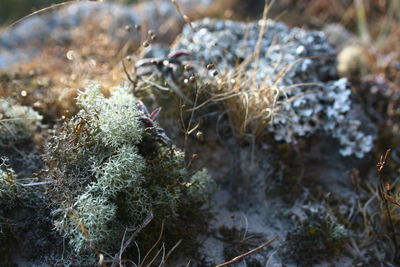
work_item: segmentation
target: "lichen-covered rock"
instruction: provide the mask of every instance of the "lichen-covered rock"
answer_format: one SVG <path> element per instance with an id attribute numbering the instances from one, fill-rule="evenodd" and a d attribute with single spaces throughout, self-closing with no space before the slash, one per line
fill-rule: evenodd
<path id="1" fill-rule="evenodd" d="M 193 23 L 193 29 L 188 26 L 184 28 L 182 35 L 175 43 L 174 49 L 186 49 L 192 52 L 196 64 L 204 66 L 213 62 L 228 81 L 237 77 L 237 67 L 240 63 L 243 78 L 254 81 L 246 90 L 257 90 L 261 85 L 276 86 L 280 92 L 276 104 L 273 108 L 276 112 L 266 129 L 274 136 L 275 140 L 295 144 L 299 138 L 324 134 L 323 135 L 337 139 L 340 144 L 340 154 L 344 156 L 353 155 L 360 158 L 372 149 L 372 145 L 374 138 L 374 130 L 356 102 L 346 79 L 338 79 L 336 68 L 336 52 L 328 42 L 322 32 L 305 30 L 297 28 L 290 29 L 282 23 L 269 20 L 261 20 L 257 23 L 249 23 L 204 19 Z M 199 69 L 200 74 L 205 80 L 214 81 L 208 70 Z M 263 27 L 266 32 L 259 33 Z"/>

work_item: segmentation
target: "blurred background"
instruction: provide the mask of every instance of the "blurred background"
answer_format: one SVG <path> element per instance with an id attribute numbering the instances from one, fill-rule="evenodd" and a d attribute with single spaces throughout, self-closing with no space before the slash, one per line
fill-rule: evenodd
<path id="1" fill-rule="evenodd" d="M 400 16 L 400 0 L 315 0 L 311 1 L 307 0 L 280 0 L 278 1 L 273 1 L 272 7 L 269 13 L 271 18 L 275 18 L 283 21 L 290 26 L 305 26 L 315 28 L 321 28 L 327 23 L 339 23 L 348 29 L 360 35 L 364 41 L 368 41 L 372 38 L 376 37 L 381 41 L 392 32 L 396 30 Z M 214 2 L 209 9 L 207 15 L 214 17 L 253 20 L 261 16 L 264 4 L 264 0 L 200 0 L 197 2 Z M 36 10 L 62 2 L 62 0 L 0 0 L 0 25 L 6 25 Z M 132 4 L 140 2 L 151 2 L 146 0 L 102 0 L 105 2 L 127 4 Z M 182 0 L 177 2 L 186 2 L 189 0 Z"/>
<path id="2" fill-rule="evenodd" d="M 86 17 L 85 12 L 90 9 L 75 9 L 65 12 L 66 8 L 61 7 L 41 13 L 36 20 L 25 20 L 12 27 L 6 27 L 21 18 L 37 10 L 62 2 L 61 0 L 0 0 L 0 29 L 4 30 L 0 37 L 0 67 L 8 67 L 14 62 L 31 60 L 41 50 L 42 56 L 47 53 L 51 60 L 73 49 L 88 57 L 97 54 L 96 60 L 112 66 L 116 65 L 122 54 L 136 51 L 139 37 L 135 35 L 135 31 L 126 30 L 127 25 L 131 27 L 138 23 L 148 30 L 157 30 L 156 43 L 171 44 L 180 32 L 185 22 L 169 0 L 103 0 L 104 3 L 117 3 L 129 6 L 129 9 L 119 5 L 103 6 Z M 268 2 L 272 3 L 268 13 L 269 18 L 282 21 L 291 27 L 297 26 L 308 29 L 322 30 L 337 50 L 340 72 L 344 76 L 367 82 L 366 89 L 369 82 L 378 83 L 390 88 L 390 92 L 400 92 L 399 86 L 400 52 L 398 45 L 400 41 L 400 0 L 278 0 Z M 260 18 L 265 4 L 265 0 L 177 0 L 176 2 L 182 5 L 183 12 L 192 20 L 208 17 L 246 21 L 253 21 Z M 47 16 L 53 11 L 60 11 L 55 17 Z M 55 43 L 60 51 L 55 52 Z M 114 51 L 115 55 L 111 55 L 110 51 Z M 133 42 L 127 44 L 128 39 Z"/>
<path id="3" fill-rule="evenodd" d="M 61 0 L 0 0 L 0 24 L 8 24 L 30 13 L 45 7 L 51 6 L 52 4 L 56 4 L 62 2 L 66 2 Z M 117 2 L 125 4 L 128 4 L 136 2 L 141 2 L 137 0 L 107 0 L 107 2 Z"/>

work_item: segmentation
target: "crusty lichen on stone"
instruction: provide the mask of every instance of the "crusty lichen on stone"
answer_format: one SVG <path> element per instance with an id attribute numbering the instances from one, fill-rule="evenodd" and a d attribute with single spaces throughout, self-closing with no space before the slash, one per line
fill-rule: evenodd
<path id="1" fill-rule="evenodd" d="M 372 149 L 375 134 L 370 122 L 355 101 L 349 85 L 345 78 L 338 79 L 336 68 L 336 51 L 327 41 L 323 33 L 296 28 L 290 29 L 282 23 L 269 20 L 262 20 L 252 23 L 237 22 L 226 20 L 203 19 L 192 23 L 193 29 L 188 26 L 184 28 L 181 36 L 175 43 L 174 49 L 186 49 L 191 52 L 197 66 L 204 66 L 212 62 L 218 67 L 219 75 L 215 78 L 211 75 L 211 71 L 201 68 L 197 69 L 202 79 L 212 83 L 218 82 L 220 76 L 229 81 L 237 78 L 238 65 L 242 72 L 241 78 L 252 82 L 246 83 L 246 90 L 251 91 L 260 90 L 261 86 L 271 86 L 271 90 L 279 89 L 280 94 L 276 102 L 270 100 L 274 105 L 264 112 L 275 111 L 265 131 L 270 132 L 276 141 L 282 141 L 295 145 L 301 137 L 325 136 L 337 139 L 340 145 L 339 153 L 344 156 L 352 155 L 361 158 Z M 260 35 L 260 29 L 265 25 L 265 32 Z"/>

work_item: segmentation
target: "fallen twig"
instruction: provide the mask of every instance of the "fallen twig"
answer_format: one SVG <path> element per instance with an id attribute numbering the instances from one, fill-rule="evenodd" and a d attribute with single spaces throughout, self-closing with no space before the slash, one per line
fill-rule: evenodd
<path id="1" fill-rule="evenodd" d="M 271 244 L 274 240 L 276 240 L 278 236 L 275 236 L 275 237 L 258 247 L 243 254 L 236 257 L 231 260 L 221 264 L 214 266 L 217 267 L 221 267 L 228 266 L 230 265 L 238 262 L 244 258 L 266 247 Z"/>
<path id="2" fill-rule="evenodd" d="M 36 186 L 41 185 L 45 185 L 54 183 L 54 181 L 43 181 L 41 182 L 34 182 L 27 184 L 21 184 L 21 186 L 25 187 Z"/>

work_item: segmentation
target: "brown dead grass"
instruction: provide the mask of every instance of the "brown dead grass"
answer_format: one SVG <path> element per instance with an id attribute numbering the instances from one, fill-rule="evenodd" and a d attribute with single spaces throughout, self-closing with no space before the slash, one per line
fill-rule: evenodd
<path id="1" fill-rule="evenodd" d="M 48 121 L 53 121 L 64 116 L 68 117 L 76 113 L 75 99 L 78 88 L 82 88 L 91 80 L 96 80 L 101 81 L 105 88 L 117 85 L 126 78 L 120 61 L 124 54 L 129 48 L 130 44 L 123 46 L 112 41 L 108 35 L 96 25 L 88 23 L 72 31 L 72 42 L 65 46 L 57 45 L 45 47 L 43 52 L 32 61 L 25 63 L 16 65 L 2 74 L 0 81 L 0 97 L 15 97 L 21 104 L 32 106 L 45 116 Z"/>
<path id="2" fill-rule="evenodd" d="M 211 93 L 213 101 L 222 101 L 224 109 L 229 119 L 232 130 L 234 134 L 238 139 L 249 138 L 252 140 L 258 139 L 265 130 L 266 126 L 270 123 L 276 111 L 276 106 L 279 94 L 283 91 L 279 86 L 279 82 L 287 70 L 283 68 L 274 80 L 270 77 L 266 77 L 261 81 L 256 79 L 259 59 L 263 37 L 266 30 L 266 23 L 262 23 L 254 53 L 248 56 L 248 58 L 236 66 L 233 72 L 226 72 L 219 73 L 216 81 L 215 88 Z M 270 5 L 267 0 L 264 7 L 262 20 L 266 21 Z"/>

